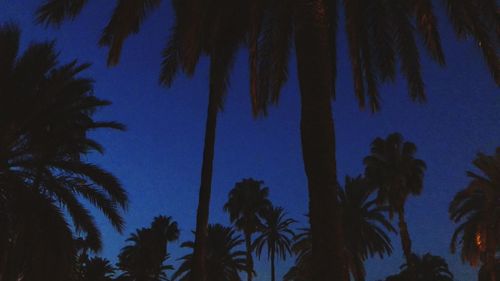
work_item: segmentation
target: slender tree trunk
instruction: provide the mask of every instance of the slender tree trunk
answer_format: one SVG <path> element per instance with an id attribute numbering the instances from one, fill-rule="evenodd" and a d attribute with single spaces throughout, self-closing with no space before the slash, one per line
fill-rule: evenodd
<path id="1" fill-rule="evenodd" d="M 406 221 L 405 222 L 404 207 L 400 207 L 398 211 L 399 226 L 401 242 L 404 255 L 409 269 L 412 270 L 414 269 L 413 261 L 412 256 L 411 241 Z"/>
<path id="2" fill-rule="evenodd" d="M 251 242 L 251 234 L 250 232 L 246 232 L 244 233 L 246 245 L 246 249 L 247 269 L 247 279 L 248 281 L 252 281 L 253 269 L 252 247 Z"/>
<path id="3" fill-rule="evenodd" d="M 273 250 L 271 253 L 271 281 L 275 281 L 275 253 Z"/>
<path id="4" fill-rule="evenodd" d="M 199 194 L 199 198 L 197 214 L 195 240 L 193 278 L 192 281 L 204 281 L 207 279 L 206 272 L 206 265 L 205 261 L 206 257 L 206 249 L 208 230 L 208 226 L 209 210 L 211 190 L 213 165 L 214 151 L 216 130 L 216 126 L 218 110 L 218 95 L 213 90 L 211 84 L 210 88 L 207 119 L 206 123 L 204 148 L 201 178 L 201 184 Z"/>
<path id="5" fill-rule="evenodd" d="M 294 13 L 295 39 L 298 73 L 301 96 L 301 132 L 302 146 L 305 169 L 308 180 L 309 202 L 309 211 L 312 237 L 313 281 L 331 280 L 340 281 L 348 280 L 348 273 L 343 255 L 344 250 L 341 217 L 337 195 L 337 180 L 334 126 L 331 105 L 332 81 L 332 60 L 329 45 L 330 41 L 329 26 L 326 10 L 326 0 L 295 0 L 296 4 Z"/>

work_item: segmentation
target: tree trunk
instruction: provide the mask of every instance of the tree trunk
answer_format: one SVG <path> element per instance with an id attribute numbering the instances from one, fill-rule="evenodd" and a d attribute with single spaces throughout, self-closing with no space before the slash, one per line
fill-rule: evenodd
<path id="1" fill-rule="evenodd" d="M 301 98 L 301 129 L 302 149 L 306 174 L 308 179 L 309 203 L 309 212 L 312 237 L 313 281 L 331 280 L 340 281 L 348 280 L 348 273 L 343 255 L 344 248 L 341 217 L 337 195 L 337 181 L 334 126 L 332 116 L 331 102 L 332 84 L 332 60 L 329 45 L 330 40 L 328 19 L 326 13 L 326 4 L 324 0 L 297 0 L 294 13 L 295 38 L 297 65 Z"/>
<path id="2" fill-rule="evenodd" d="M 403 251 L 409 270 L 413 270 L 413 263 L 411 245 L 411 241 L 406 221 L 405 220 L 404 211 L 404 207 L 400 207 L 398 211 L 399 224 L 400 235 L 402 246 Z"/>
<path id="3" fill-rule="evenodd" d="M 247 269 L 247 279 L 248 281 L 252 281 L 253 269 L 252 247 L 251 244 L 251 233 L 249 232 L 245 232 L 244 237 L 245 235 L 246 249 Z"/>
<path id="4" fill-rule="evenodd" d="M 213 89 L 211 84 L 210 88 L 207 119 L 206 123 L 203 158 L 201 177 L 201 182 L 199 194 L 199 198 L 197 214 L 195 240 L 194 255 L 193 281 L 204 281 L 207 279 L 206 272 L 206 265 L 205 261 L 206 257 L 206 249 L 208 230 L 208 226 L 209 210 L 211 190 L 213 165 L 214 151 L 216 130 L 216 126 L 218 110 L 218 96 Z"/>
<path id="5" fill-rule="evenodd" d="M 496 244 L 496 235 L 494 235 L 494 228 L 490 227 L 488 227 L 487 242 L 486 262 L 488 273 L 489 273 L 490 281 L 497 281 L 496 276 L 496 258 L 495 256 L 497 247 Z"/>
<path id="6" fill-rule="evenodd" d="M 275 253 L 273 250 L 271 253 L 271 281 L 275 281 Z"/>

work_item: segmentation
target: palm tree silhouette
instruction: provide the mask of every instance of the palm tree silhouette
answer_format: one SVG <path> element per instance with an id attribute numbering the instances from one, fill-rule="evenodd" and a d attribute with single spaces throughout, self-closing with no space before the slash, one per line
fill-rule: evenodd
<path id="1" fill-rule="evenodd" d="M 0 222 L 2 230 L 0 245 L 2 252 L 0 256 L 0 280 L 15 280 L 22 274 L 26 279 L 39 278 L 50 280 L 67 279 L 74 256 L 73 231 L 85 235 L 91 250 L 98 251 L 101 247 L 100 232 L 92 216 L 80 199 L 84 199 L 101 211 L 117 231 L 121 232 L 124 223 L 120 212 L 126 208 L 128 201 L 126 193 L 116 177 L 95 164 L 87 162 L 83 156 L 92 152 L 104 153 L 104 148 L 87 134 L 98 129 L 111 129 L 124 130 L 121 123 L 96 121 L 93 116 L 96 110 L 111 103 L 93 95 L 93 83 L 91 79 L 80 77 L 81 72 L 88 68 L 89 64 L 80 64 L 75 61 L 60 65 L 53 42 L 33 43 L 20 55 L 20 29 L 12 24 L 0 25 L 0 107 L 1 115 L 0 128 L 3 132 L 0 138 Z M 71 224 L 65 220 L 67 216 L 72 219 Z"/>
<path id="2" fill-rule="evenodd" d="M 229 75 L 237 52 L 247 33 L 248 17 L 245 13 L 251 1 L 233 1 L 223 0 L 207 5 L 198 1 L 172 0 L 172 4 L 175 14 L 175 22 L 168 42 L 163 53 L 162 69 L 160 75 L 160 83 L 167 87 L 171 86 L 177 73 L 181 70 L 191 76 L 194 72 L 198 61 L 201 55 L 207 55 L 210 59 L 208 104 L 198 206 L 195 244 L 196 268 L 195 272 L 196 280 L 202 280 L 206 277 L 201 273 L 205 272 L 203 260 L 205 256 L 212 177 L 217 118 L 219 110 L 223 108 L 223 103 L 229 84 Z M 123 43 L 128 36 L 138 32 L 141 24 L 152 11 L 159 7 L 161 0 L 141 0 L 137 1 L 119 1 L 108 24 L 105 29 L 98 44 L 109 47 L 108 65 L 114 65 L 118 63 Z M 66 18 L 73 18 L 81 9 L 86 1 L 68 1 L 48 0 L 38 11 L 38 22 L 58 25 Z"/>
<path id="3" fill-rule="evenodd" d="M 396 232 L 391 224 L 385 217 L 388 208 L 384 206 L 377 206 L 372 196 L 374 191 L 362 177 L 359 176 L 355 178 L 346 177 L 345 184 L 345 188 L 339 190 L 339 201 L 343 216 L 343 227 L 345 235 L 345 249 L 344 254 L 349 273 L 357 281 L 365 281 L 365 276 L 364 261 L 369 258 L 377 255 L 381 258 L 392 253 L 392 246 L 387 232 Z M 295 237 L 295 242 L 292 248 L 297 257 L 294 265 L 285 276 L 284 280 L 291 281 L 311 280 L 313 275 L 312 256 L 312 239 L 310 230 L 306 228 L 300 234 Z"/>
<path id="4" fill-rule="evenodd" d="M 340 204 L 343 216 L 343 229 L 346 236 L 345 242 L 346 244 L 346 262 L 350 273 L 356 281 L 364 281 L 366 273 L 364 266 L 364 261 L 370 257 L 377 255 L 381 258 L 392 253 L 392 247 L 390 239 L 387 232 L 395 232 L 395 230 L 389 221 L 385 217 L 388 208 L 384 206 L 377 206 L 373 197 L 373 191 L 362 177 L 360 176 L 354 178 L 346 177 L 345 182 L 345 188 L 339 190 Z"/>
<path id="5" fill-rule="evenodd" d="M 301 99 L 301 131 L 302 147 L 310 200 L 311 229 L 314 234 L 314 280 L 346 280 L 348 276 L 342 253 L 343 237 L 337 197 L 338 184 L 336 167 L 335 134 L 330 98 L 335 97 L 337 24 L 339 10 L 338 1 L 314 0 L 289 1 L 285 0 L 265 1 L 251 1 L 251 5 L 243 8 L 251 17 L 248 25 L 250 52 L 250 82 L 254 112 L 265 112 L 268 103 L 278 102 L 280 90 L 288 78 L 288 63 L 292 44 L 295 48 Z M 383 0 L 356 0 L 344 2 L 347 35 L 352 67 L 355 94 L 362 108 L 367 105 L 374 111 L 380 110 L 379 83 L 395 81 L 396 65 L 400 62 L 402 75 L 408 81 L 409 95 L 413 100 L 421 102 L 425 100 L 424 84 L 421 73 L 420 55 L 416 36 L 420 35 L 431 58 L 443 66 L 445 62 L 432 1 L 428 0 L 409 1 Z M 466 0 L 462 1 L 444 0 L 450 20 L 459 38 L 473 38 L 482 52 L 495 82 L 500 85 L 500 60 L 498 54 L 498 3 L 490 0 Z M 187 10 L 183 21 L 188 21 L 184 28 L 175 27 L 172 38 L 180 43 L 183 48 L 168 47 L 165 52 L 170 54 L 172 49 L 186 50 L 174 56 L 166 56 L 163 72 L 178 68 L 176 57 L 185 62 L 184 69 L 192 72 L 203 47 L 195 37 L 205 37 L 206 20 L 217 18 L 211 11 L 224 10 L 235 2 L 242 3 L 247 1 L 222 1 L 209 4 L 199 0 L 174 1 L 174 6 L 182 3 Z M 119 1 L 124 8 L 116 11 L 106 30 L 108 36 L 101 43 L 110 46 L 110 54 L 116 53 L 127 36 L 137 32 L 144 18 L 151 9 L 159 5 L 160 0 L 139 0 L 135 1 Z M 47 0 L 38 12 L 38 21 L 47 24 L 60 24 L 64 19 L 73 18 L 87 1 L 75 0 Z M 211 61 L 219 54 L 211 53 Z M 227 61 L 227 56 L 222 54 L 222 60 Z M 229 36 L 220 42 L 230 41 Z M 247 19 L 246 15 L 238 19 Z M 231 26 L 237 26 L 235 21 Z"/>
<path id="6" fill-rule="evenodd" d="M 335 133 L 331 102 L 336 93 L 336 36 L 339 10 L 338 1 L 316 0 L 289 1 L 284 0 L 274 0 L 268 5 L 263 22 L 259 51 L 259 91 L 256 103 L 259 112 L 266 112 L 267 104 L 277 102 L 282 88 L 288 77 L 288 66 L 291 46 L 295 46 L 295 51 L 301 99 L 301 130 L 302 150 L 308 183 L 311 225 L 314 253 L 314 280 L 347 280 L 346 268 L 342 254 L 343 238 L 337 195 L 338 185 L 336 163 Z M 420 55 L 416 37 L 420 35 L 431 59 L 444 66 L 445 61 L 432 3 L 428 0 L 410 1 L 354 0 L 344 2 L 345 23 L 352 68 L 355 95 L 361 108 L 368 106 L 374 112 L 380 110 L 379 83 L 395 81 L 396 66 L 401 64 L 401 72 L 408 83 L 409 95 L 414 101 L 425 102 L 424 82 L 421 74 Z M 495 82 L 500 86 L 500 59 L 497 51 L 499 47 L 498 34 L 492 31 L 500 26 L 497 13 L 499 4 L 488 0 L 469 0 L 461 1 L 445 0 L 445 6 L 456 33 L 460 38 L 473 37 L 482 52 Z"/>
<path id="7" fill-rule="evenodd" d="M 231 227 L 226 227 L 219 224 L 209 225 L 208 231 L 207 248 L 207 255 L 206 259 L 207 265 L 207 281 L 240 281 L 239 272 L 246 270 L 247 267 L 246 262 L 245 252 L 241 251 L 237 249 L 243 242 Z M 192 280 L 194 258 L 192 253 L 181 258 L 182 263 L 172 277 L 172 280 L 187 281 Z M 194 242 L 190 241 L 183 243 L 180 247 L 194 249 Z"/>
<path id="8" fill-rule="evenodd" d="M 260 258 L 264 248 L 267 248 L 268 258 L 271 262 L 271 280 L 275 281 L 275 264 L 276 256 L 284 261 L 287 255 L 293 254 L 291 249 L 294 233 L 289 227 L 297 221 L 287 218 L 283 208 L 279 207 L 272 207 L 262 215 L 263 221 L 262 225 L 259 228 L 260 235 L 255 240 L 252 248 L 254 248 L 258 257 Z"/>
<path id="9" fill-rule="evenodd" d="M 263 186 L 263 181 L 259 181 L 249 178 L 236 183 L 232 190 L 229 193 L 228 200 L 224 206 L 224 211 L 229 213 L 230 220 L 235 226 L 239 230 L 243 232 L 246 246 L 247 270 L 247 280 L 251 281 L 253 273 L 253 261 L 252 254 L 253 250 L 252 245 L 252 234 L 258 231 L 259 227 L 262 225 L 261 218 L 268 210 L 272 205 L 268 199 L 269 189 Z"/>
<path id="10" fill-rule="evenodd" d="M 415 158 L 415 154 L 417 150 L 416 145 L 410 142 L 405 142 L 402 136 L 398 133 L 394 133 L 389 135 L 386 139 L 378 138 L 373 141 L 371 147 L 371 154 L 364 159 L 365 169 L 365 175 L 367 179 L 377 190 L 377 202 L 381 205 L 387 205 L 390 217 L 396 213 L 398 217 L 399 223 L 398 223 L 403 251 L 407 262 L 411 266 L 412 258 L 411 240 L 407 224 L 405 220 L 405 205 L 407 198 L 411 195 L 419 195 L 423 188 L 423 179 L 426 166 L 422 160 Z"/>
<path id="11" fill-rule="evenodd" d="M 167 280 L 166 271 L 174 268 L 165 264 L 169 256 L 167 252 L 167 246 L 169 242 L 176 241 L 179 236 L 179 232 L 177 223 L 173 221 L 171 217 L 159 216 L 154 219 L 150 227 L 136 230 L 127 240 L 130 244 L 124 247 L 120 252 L 118 266 L 123 273 L 118 280 L 129 281 L 154 281 Z"/>
<path id="12" fill-rule="evenodd" d="M 479 153 L 473 163 L 480 173 L 468 171 L 467 174 L 471 180 L 465 189 L 457 193 L 450 205 L 449 211 L 451 219 L 456 223 L 460 223 L 457 227 L 452 237 L 451 248 L 453 253 L 460 244 L 462 260 L 469 262 L 472 266 L 476 266 L 480 262 L 484 263 L 486 269 L 490 275 L 490 280 L 496 281 L 496 255 L 499 245 L 497 234 L 500 230 L 500 218 L 498 215 L 498 200 L 500 200 L 500 148 L 497 148 L 495 154 L 491 156 Z"/>
<path id="13" fill-rule="evenodd" d="M 412 274 L 414 275 L 413 280 L 418 281 L 453 281 L 454 279 L 453 275 L 450 271 L 446 262 L 442 257 L 432 255 L 428 253 L 420 257 L 412 253 L 412 266 L 414 267 L 413 271 L 409 269 L 409 265 L 405 264 L 401 266 L 401 271 L 399 274 L 390 276 L 385 279 L 385 281 L 405 281 L 410 279 L 409 275 Z"/>
<path id="14" fill-rule="evenodd" d="M 309 228 L 303 228 L 299 230 L 302 231 L 294 237 L 294 242 L 292 246 L 292 250 L 296 256 L 295 264 L 290 269 L 284 276 L 283 279 L 285 281 L 305 281 L 312 280 L 313 275 L 312 254 L 312 239 L 311 232 Z"/>
<path id="15" fill-rule="evenodd" d="M 88 260 L 85 265 L 83 273 L 84 273 L 82 280 L 85 281 L 113 281 L 114 279 L 115 270 L 109 260 L 103 258 L 97 257 L 93 257 Z"/>

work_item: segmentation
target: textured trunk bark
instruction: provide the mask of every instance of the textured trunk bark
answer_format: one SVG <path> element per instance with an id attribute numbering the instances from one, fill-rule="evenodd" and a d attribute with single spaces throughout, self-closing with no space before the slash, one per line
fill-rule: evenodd
<path id="1" fill-rule="evenodd" d="M 275 251 L 271 252 L 271 281 L 275 281 L 275 252 L 273 252 Z"/>
<path id="2" fill-rule="evenodd" d="M 252 280 L 253 268 L 252 248 L 251 243 L 251 233 L 247 232 L 245 232 L 246 251 L 247 267 L 247 280 L 250 281 Z"/>
<path id="3" fill-rule="evenodd" d="M 332 76 L 331 55 L 329 46 L 330 38 L 326 4 L 324 0 L 296 0 L 294 15 L 295 39 L 298 75 L 301 95 L 301 132 L 302 146 L 305 169 L 308 180 L 309 202 L 309 212 L 312 236 L 313 276 L 314 281 L 332 280 L 339 281 L 348 280 L 348 273 L 343 255 L 343 238 L 341 224 L 341 217 L 337 195 L 337 183 L 334 127 L 331 108 Z"/>
<path id="4" fill-rule="evenodd" d="M 194 255 L 193 281 L 206 281 L 207 277 L 206 272 L 206 265 L 205 261 L 206 255 L 206 247 L 208 231 L 208 226 L 209 210 L 211 190 L 213 165 L 214 152 L 218 106 L 217 98 L 218 96 L 210 86 L 208 109 L 208 113 L 206 123 L 203 158 L 201 177 L 201 181 L 197 214 Z"/>
<path id="5" fill-rule="evenodd" d="M 411 241 L 406 221 L 405 220 L 404 211 L 404 207 L 400 207 L 398 211 L 398 217 L 399 221 L 398 225 L 400 230 L 400 235 L 402 246 L 403 252 L 409 269 L 411 272 L 414 268 L 412 256 Z M 412 274 L 410 274 L 410 278 L 413 280 L 414 279 Z"/>

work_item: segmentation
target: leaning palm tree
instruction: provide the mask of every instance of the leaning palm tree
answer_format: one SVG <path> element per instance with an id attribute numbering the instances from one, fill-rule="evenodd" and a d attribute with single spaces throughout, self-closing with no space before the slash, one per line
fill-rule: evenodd
<path id="1" fill-rule="evenodd" d="M 345 235 L 346 250 L 345 254 L 347 266 L 352 277 L 357 281 L 364 281 L 366 274 L 364 266 L 364 262 L 370 257 L 378 256 L 381 258 L 392 253 L 392 246 L 388 233 L 396 231 L 385 216 L 388 208 L 384 206 L 378 206 L 373 197 L 373 191 L 362 177 L 359 176 L 355 178 L 346 177 L 345 182 L 345 188 L 340 190 L 339 196 L 343 217 L 343 228 Z"/>
<path id="2" fill-rule="evenodd" d="M 156 281 L 167 280 L 166 271 L 173 269 L 171 265 L 166 265 L 165 263 L 169 256 L 167 252 L 167 248 L 168 242 L 177 240 L 179 236 L 179 232 L 177 223 L 173 221 L 171 217 L 160 216 L 155 218 L 150 227 L 136 230 L 127 240 L 130 244 L 124 247 L 120 252 L 118 266 L 123 273 L 118 279 L 128 281 Z"/>
<path id="3" fill-rule="evenodd" d="M 209 225 L 208 231 L 207 250 L 207 281 L 242 281 L 238 273 L 247 269 L 246 264 L 245 252 L 237 250 L 244 241 L 235 234 L 235 230 L 230 227 L 226 227 L 219 224 Z M 181 258 L 182 263 L 172 277 L 172 280 L 176 280 L 183 281 L 192 280 L 194 261 L 194 255 L 191 253 Z M 182 243 L 181 247 L 186 248 L 191 248 L 194 252 L 194 242 L 190 241 Z"/>
<path id="4" fill-rule="evenodd" d="M 253 96 L 254 112 L 265 112 L 267 104 L 277 102 L 281 89 L 288 77 L 288 64 L 292 45 L 295 49 L 301 98 L 301 135 L 305 170 L 308 180 L 310 203 L 311 228 L 314 234 L 315 280 L 346 279 L 342 251 L 343 239 L 337 196 L 337 181 L 334 120 L 332 116 L 331 99 L 335 96 L 337 24 L 340 7 L 338 1 L 316 0 L 289 1 L 285 0 L 251 1 L 247 9 L 250 18 L 248 26 L 249 33 L 251 89 Z M 408 83 L 411 100 L 422 102 L 426 99 L 421 69 L 417 37 L 423 38 L 423 44 L 432 59 L 444 66 L 445 60 L 441 45 L 433 3 L 429 0 L 410 1 L 382 0 L 352 0 L 344 2 L 347 35 L 351 60 L 355 94 L 362 108 L 367 106 L 376 111 L 380 110 L 379 83 L 395 80 L 397 65 L 401 65 L 401 71 Z M 481 50 L 496 84 L 500 84 L 500 62 L 498 54 L 498 4 L 491 0 L 443 0 L 451 22 L 459 38 L 472 38 Z M 232 3 L 222 1 L 208 4 L 200 0 L 180 1 L 186 6 L 187 16 L 183 19 L 189 23 L 183 28 L 174 27 L 173 37 L 182 43 L 182 52 L 177 56 L 187 63 L 182 66 L 192 72 L 202 49 L 195 36 L 208 37 L 203 31 L 206 19 L 216 19 L 208 11 L 223 10 Z M 107 28 L 114 40 L 101 42 L 110 45 L 111 54 L 117 54 L 121 45 L 129 35 L 138 32 L 140 25 L 150 10 L 159 5 L 160 0 L 118 1 L 124 9 L 115 9 L 113 28 Z M 39 22 L 59 24 L 65 19 L 74 17 L 87 1 L 77 0 L 46 0 L 38 14 Z M 176 63 L 167 63 L 167 69 L 177 68 Z M 203 197 L 207 199 L 209 192 L 205 191 Z M 241 3 L 246 1 L 231 1 Z"/>
<path id="5" fill-rule="evenodd" d="M 292 252 L 292 237 L 294 236 L 294 232 L 289 227 L 297 221 L 287 218 L 283 208 L 279 207 L 272 207 L 262 215 L 263 223 L 259 228 L 260 235 L 255 240 L 252 248 L 254 248 L 258 257 L 260 258 L 265 247 L 266 248 L 268 257 L 271 263 L 271 280 L 275 281 L 275 266 L 276 256 L 284 261 Z"/>
<path id="6" fill-rule="evenodd" d="M 98 251 L 101 247 L 100 232 L 87 208 L 80 199 L 86 199 L 106 216 L 116 230 L 121 231 L 124 223 L 120 213 L 128 204 L 127 195 L 116 177 L 93 163 L 86 162 L 85 155 L 94 152 L 104 153 L 102 145 L 89 137 L 89 133 L 98 129 L 125 129 L 120 123 L 96 121 L 93 116 L 96 110 L 111 103 L 97 98 L 93 93 L 93 81 L 87 78 L 80 77 L 81 72 L 88 68 L 89 64 L 79 64 L 75 61 L 60 65 L 53 42 L 32 44 L 20 55 L 20 30 L 13 24 L 0 25 L 0 127 L 2 134 L 0 141 L 0 222 L 3 233 L 0 237 L 0 280 L 16 280 L 20 275 L 27 279 L 37 278 L 56 280 L 65 280 L 71 269 L 75 250 L 73 236 L 77 233 L 85 236 L 91 250 Z M 71 218 L 71 223 L 65 218 Z"/>
<path id="7" fill-rule="evenodd" d="M 426 168 L 425 162 L 415 157 L 417 149 L 414 143 L 404 141 L 403 137 L 399 133 L 394 133 L 389 135 L 386 139 L 378 138 L 373 141 L 371 147 L 371 154 L 364 159 L 365 169 L 365 175 L 370 184 L 376 188 L 377 192 L 377 196 L 376 200 L 379 205 L 387 205 L 390 217 L 397 213 L 399 222 L 398 223 L 403 251 L 407 262 L 411 268 L 412 256 L 411 241 L 410 236 L 405 218 L 405 206 L 407 198 L 411 195 L 418 195 L 422 192 L 424 172 Z"/>
<path id="8" fill-rule="evenodd" d="M 410 279 L 408 275 L 413 274 L 413 280 L 418 281 L 453 281 L 454 279 L 453 275 L 449 269 L 447 264 L 445 260 L 441 257 L 432 255 L 428 253 L 420 257 L 412 253 L 412 263 L 414 267 L 414 271 L 410 271 L 408 263 L 401 266 L 401 271 L 399 274 L 390 276 L 385 279 L 385 281 L 405 281 Z"/>
<path id="9" fill-rule="evenodd" d="M 466 174 L 472 179 L 465 189 L 457 193 L 450 205 L 450 218 L 456 223 L 460 223 L 453 234 L 451 247 L 454 252 L 460 244 L 462 260 L 468 262 L 473 266 L 477 266 L 481 261 L 490 274 L 490 280 L 496 281 L 496 256 L 500 242 L 497 237 L 500 230 L 500 209 L 497 202 L 500 200 L 500 148 L 497 148 L 495 154 L 491 156 L 479 153 L 473 164 L 481 173 L 470 172 Z"/>
<path id="10" fill-rule="evenodd" d="M 262 225 L 261 218 L 270 209 L 272 205 L 268 198 L 269 190 L 268 188 L 263 186 L 263 181 L 259 181 L 249 178 L 236 183 L 234 187 L 229 193 L 228 200 L 224 206 L 224 210 L 229 214 L 230 220 L 235 226 L 239 230 L 243 232 L 246 246 L 247 268 L 247 280 L 251 281 L 253 273 L 253 261 L 252 254 L 253 250 L 252 245 L 252 234 L 258 231 L 259 227 Z"/>

